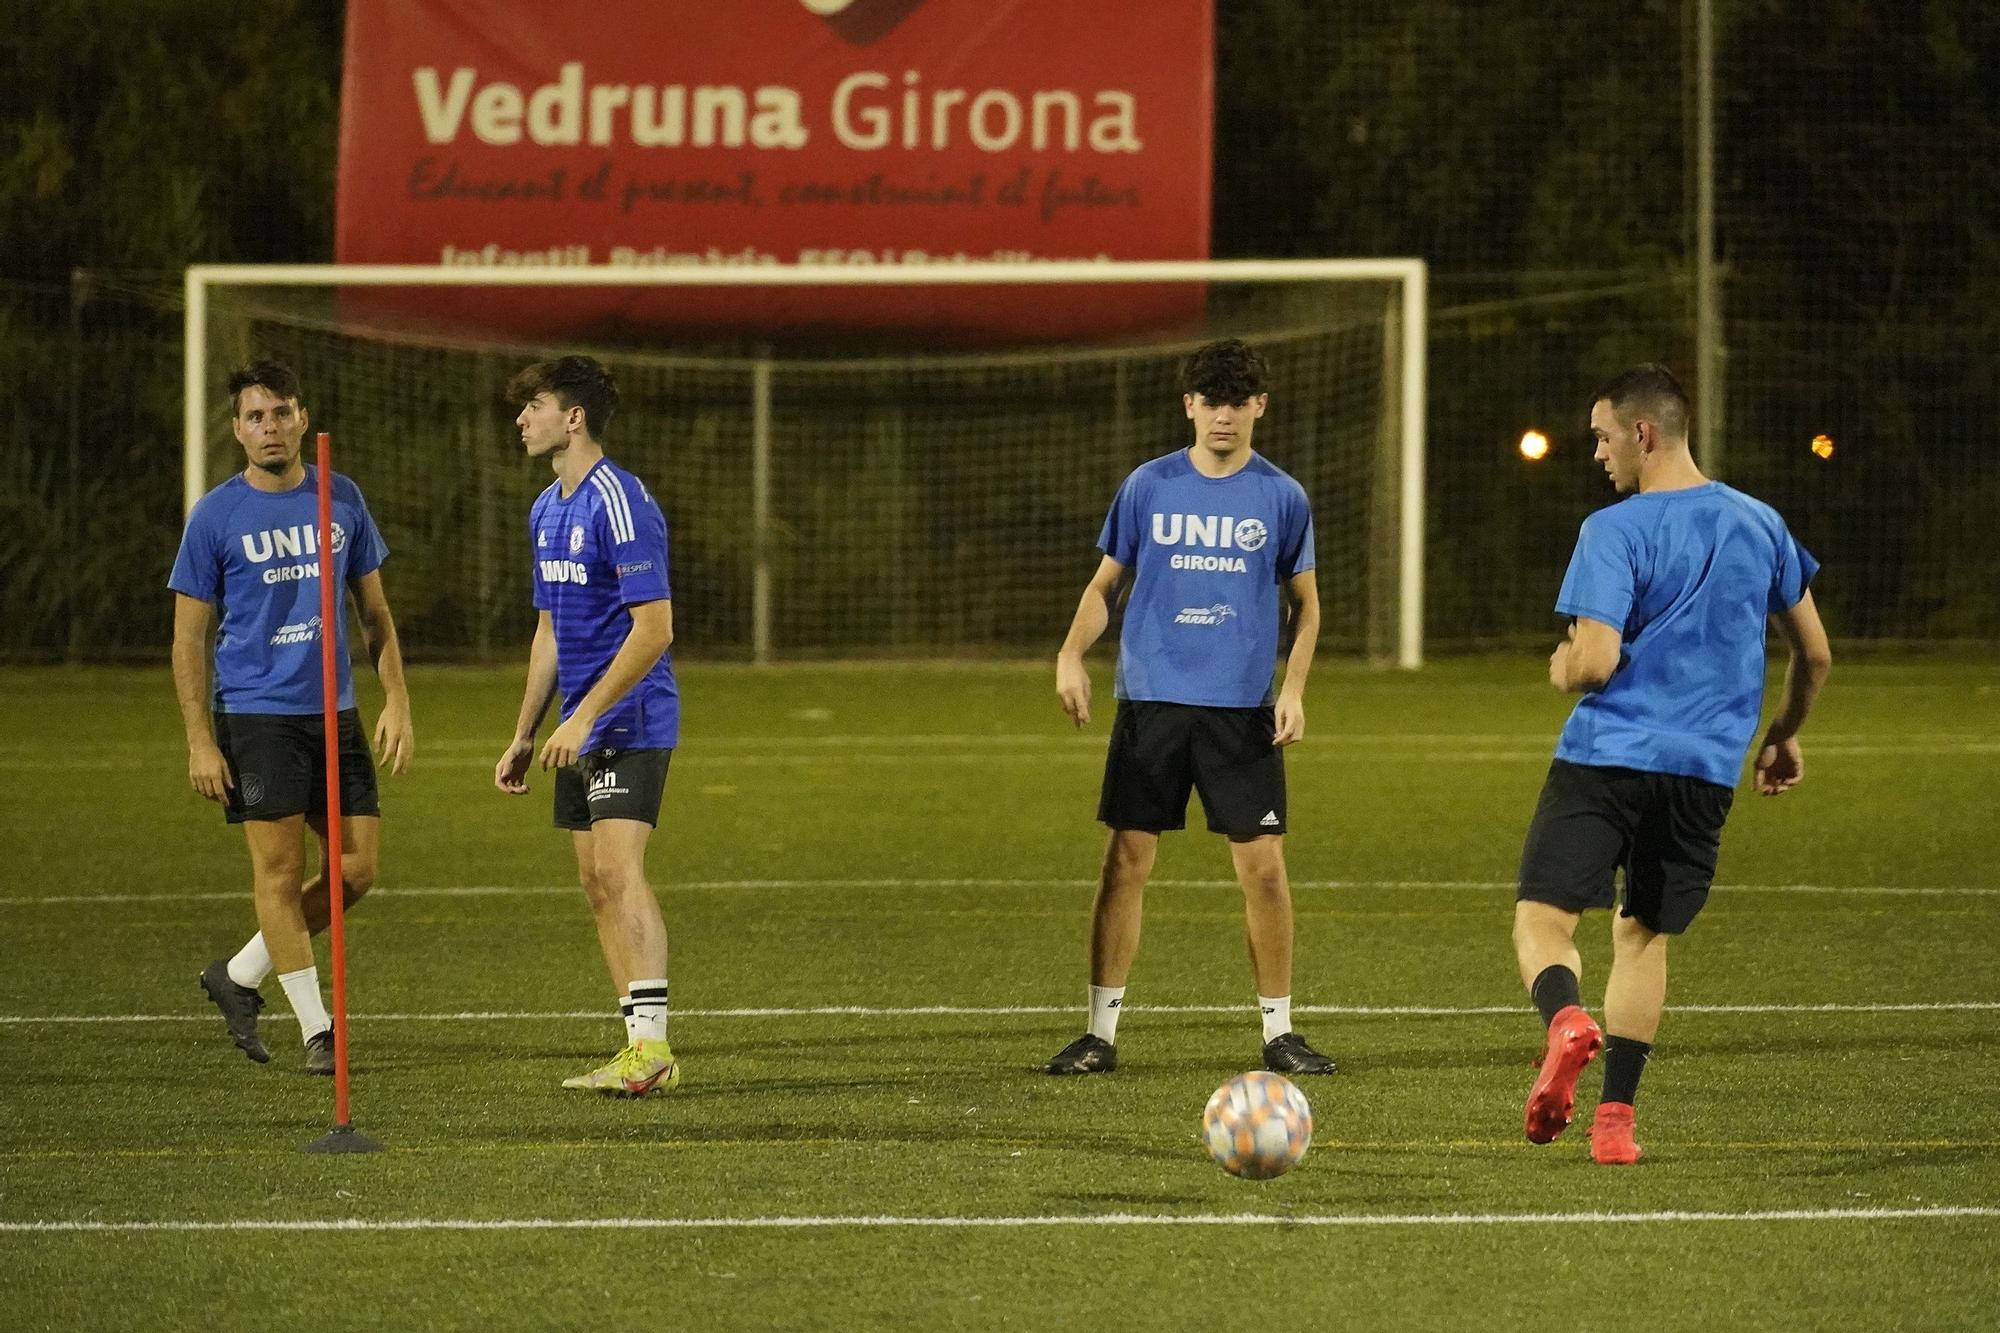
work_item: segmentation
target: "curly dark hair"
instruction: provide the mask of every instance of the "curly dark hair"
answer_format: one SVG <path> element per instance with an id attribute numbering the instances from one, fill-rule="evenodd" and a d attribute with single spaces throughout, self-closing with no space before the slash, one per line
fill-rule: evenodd
<path id="1" fill-rule="evenodd" d="M 1240 339 L 1230 338 L 1208 343 L 1196 349 L 1182 364 L 1180 376 L 1183 393 L 1201 396 L 1213 405 L 1241 406 L 1253 397 L 1267 392 L 1267 366 L 1262 356 Z"/>
<path id="2" fill-rule="evenodd" d="M 602 439 L 609 428 L 619 402 L 619 393 L 610 372 L 593 357 L 570 355 L 528 366 L 513 376 L 506 387 L 506 400 L 517 407 L 524 406 L 544 392 L 553 394 L 562 410 L 581 405 L 584 410 L 585 428 L 594 439 Z"/>
<path id="3" fill-rule="evenodd" d="M 297 401 L 301 398 L 301 385 L 298 375 L 287 365 L 274 359 L 260 358 L 231 373 L 227 382 L 233 417 L 240 409 L 240 394 L 249 387 L 262 387 L 278 399 Z"/>

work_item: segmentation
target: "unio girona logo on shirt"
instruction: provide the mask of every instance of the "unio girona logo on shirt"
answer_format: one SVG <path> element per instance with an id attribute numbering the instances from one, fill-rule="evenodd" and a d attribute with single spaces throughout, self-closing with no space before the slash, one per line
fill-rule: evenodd
<path id="1" fill-rule="evenodd" d="M 241 534 L 240 538 L 245 557 L 252 565 L 269 564 L 274 561 L 302 557 L 316 557 L 318 553 L 318 531 L 316 525 L 304 524 Z M 317 558 L 288 565 L 275 565 L 262 571 L 261 580 L 266 585 L 319 577 L 320 567 Z M 336 522 L 332 527 L 332 549 L 337 554 L 345 548 L 347 535 L 343 527 Z"/>
<path id="2" fill-rule="evenodd" d="M 1152 516 L 1151 537 L 1157 545 L 1207 548 L 1212 551 L 1256 551 L 1264 546 L 1268 538 L 1268 529 L 1263 521 L 1253 518 L 1155 512 Z M 1247 562 L 1239 556 L 1219 554 L 1209 555 L 1177 553 L 1170 560 L 1171 568 L 1219 572 L 1247 572 Z"/>

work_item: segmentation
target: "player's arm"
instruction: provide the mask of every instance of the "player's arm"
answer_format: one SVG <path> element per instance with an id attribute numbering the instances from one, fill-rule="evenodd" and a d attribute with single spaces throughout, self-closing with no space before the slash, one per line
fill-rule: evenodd
<path id="1" fill-rule="evenodd" d="M 353 583 L 367 650 L 386 697 L 375 731 L 374 739 L 379 759 L 394 775 L 405 772 L 413 755 L 414 741 L 410 702 L 402 662 L 399 638 L 378 570 L 368 572 Z"/>
<path id="2" fill-rule="evenodd" d="M 525 794 L 528 790 L 525 774 L 534 755 L 534 738 L 555 695 L 558 682 L 556 644 L 551 612 L 541 609 L 532 641 L 524 695 L 513 740 L 496 765 L 494 781 L 497 788 L 509 794 Z"/>
<path id="3" fill-rule="evenodd" d="M 1771 617 L 1790 652 L 1782 702 L 1763 739 L 1754 767 L 1755 789 L 1766 795 L 1782 794 L 1803 779 L 1803 760 L 1797 737 L 1832 666 L 1830 646 L 1809 589 L 1792 608 Z"/>
<path id="4" fill-rule="evenodd" d="M 1315 571 L 1305 570 L 1293 576 L 1287 583 L 1293 602 L 1294 641 L 1287 662 L 1285 674 L 1274 708 L 1274 745 L 1288 745 L 1302 739 L 1305 725 L 1303 693 L 1315 652 L 1320 629 L 1321 615 Z"/>
<path id="5" fill-rule="evenodd" d="M 1555 687 L 1569 692 L 1586 693 L 1603 688 L 1617 670 L 1622 655 L 1622 634 L 1619 629 L 1589 617 L 1579 616 L 1572 623 L 1564 640 L 1551 655 L 1549 677 Z"/>
<path id="6" fill-rule="evenodd" d="M 671 645 L 673 639 L 671 601 L 666 599 L 627 605 L 632 624 L 620 648 L 596 685 L 589 691 L 541 749 L 540 762 L 544 769 L 573 765 L 594 724 L 651 671 Z"/>
<path id="7" fill-rule="evenodd" d="M 208 691 L 208 645 L 215 609 L 212 603 L 177 592 L 171 658 L 177 693 L 189 750 L 189 778 L 194 789 L 207 799 L 222 801 L 234 780 L 214 738 Z"/>
<path id="8" fill-rule="evenodd" d="M 1065 640 L 1058 653 L 1056 689 L 1063 709 L 1078 727 L 1088 724 L 1091 687 L 1083 655 L 1102 635 L 1109 624 L 1111 601 L 1127 567 L 1106 554 L 1084 590 Z"/>

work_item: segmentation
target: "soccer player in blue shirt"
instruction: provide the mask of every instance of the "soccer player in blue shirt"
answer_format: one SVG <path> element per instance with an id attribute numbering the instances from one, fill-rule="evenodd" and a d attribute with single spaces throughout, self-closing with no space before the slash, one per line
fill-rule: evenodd
<path id="1" fill-rule="evenodd" d="M 238 1047 L 256 1063 L 270 1059 L 255 1025 L 264 1000 L 257 989 L 274 969 L 299 1023 L 309 1073 L 334 1072 L 332 1026 L 321 996 L 310 938 L 329 925 L 322 663 L 316 469 L 303 463 L 300 446 L 309 421 L 295 372 L 269 360 L 255 362 L 229 377 L 233 430 L 248 459 L 245 469 L 203 497 L 191 513 L 168 585 L 177 594 L 171 660 L 189 748 L 189 777 L 197 793 L 222 805 L 227 822 L 243 826 L 253 865 L 253 894 L 259 932 L 232 958 L 212 962 L 198 978 Z M 345 594 L 351 586 L 385 699 L 373 736 L 382 761 L 394 774 L 405 771 L 413 751 L 412 723 L 399 642 L 379 570 L 389 552 L 355 483 L 339 474 L 333 478 L 333 561 L 337 574 L 335 641 L 341 780 L 344 905 L 353 905 L 370 889 L 377 872 L 380 819 L 374 766 L 355 706 L 346 635 Z M 303 873 L 307 827 L 320 841 L 320 871 L 308 882 Z M 207 644 L 219 610 L 221 618 L 210 690 Z"/>
<path id="2" fill-rule="evenodd" d="M 1112 728 L 1098 816 L 1111 830 L 1095 902 L 1091 939 L 1088 1030 L 1049 1061 L 1048 1074 L 1100 1074 L 1116 1068 L 1116 1029 L 1140 935 L 1143 897 L 1162 831 L 1184 828 L 1190 791 L 1199 790 L 1210 829 L 1227 837 L 1245 902 L 1249 950 L 1263 1021 L 1264 1065 L 1280 1073 L 1332 1074 L 1334 1062 L 1308 1045 L 1290 1024 L 1293 911 L 1282 846 L 1287 814 L 1282 751 L 1304 733 L 1303 693 L 1320 626 L 1311 510 L 1302 487 L 1251 448 L 1253 429 L 1268 407 L 1264 359 L 1239 340 L 1229 339 L 1201 346 L 1182 367 L 1183 407 L 1194 428 L 1192 446 L 1144 464 L 1123 481 L 1098 541 L 1104 556 L 1085 590 L 1057 660 L 1057 692 L 1063 709 L 1079 727 L 1089 722 L 1091 685 L 1082 657 L 1108 626 L 1113 597 L 1129 571 L 1133 577 L 1121 631 Z M 1292 649 L 1274 705 L 1272 689 L 1281 619 L 1280 588 L 1289 590 L 1294 604 Z"/>
<path id="3" fill-rule="evenodd" d="M 1805 771 L 1797 737 L 1832 662 L 1809 586 L 1818 566 L 1771 507 L 1703 475 L 1689 452 L 1689 401 L 1670 371 L 1654 363 L 1623 372 L 1595 394 L 1590 416 L 1596 458 L 1625 499 L 1586 518 L 1556 604 L 1571 629 L 1549 658 L 1549 679 L 1557 688 L 1582 695 L 1565 726 L 1526 838 L 1512 935 L 1522 977 L 1547 1027 L 1545 1051 L 1525 1108 L 1525 1135 L 1536 1144 L 1554 1141 L 1572 1120 L 1577 1079 L 1601 1048 L 1607 1055 L 1603 1090 L 1590 1132 L 1592 1157 L 1600 1165 L 1637 1162 L 1632 1102 L 1665 1006 L 1667 942 L 1692 924 L 1713 883 L 1721 834 L 1744 758 L 1759 721 L 1765 680 L 1767 619 L 1790 649 L 1783 698 L 1757 749 L 1753 778 L 1758 792 L 1776 796 L 1798 784 Z M 1604 1030 L 1580 1006 L 1580 957 L 1572 938 L 1584 910 L 1614 906 L 1614 876 L 1623 870 L 1623 902 L 1612 920 L 1613 962 L 1606 989 Z"/>
<path id="4" fill-rule="evenodd" d="M 570 831 L 578 870 L 626 1027 L 626 1044 L 605 1066 L 565 1080 L 563 1087 L 631 1097 L 674 1088 L 681 1075 L 668 1041 L 667 935 L 662 913 L 645 875 L 644 854 L 658 820 L 671 754 L 678 741 L 679 698 L 668 650 L 673 638 L 666 527 L 661 509 L 638 478 L 609 461 L 600 444 L 618 404 L 617 388 L 604 366 L 587 356 L 570 356 L 525 367 L 507 386 L 527 455 L 550 460 L 557 478 L 533 504 L 528 530 L 533 549 L 533 598 L 539 613 L 515 735 L 495 767 L 494 784 L 508 794 L 525 794 L 537 731 L 555 692 L 562 693 L 562 721 L 539 751 L 540 767 L 555 770 L 555 825 Z"/>

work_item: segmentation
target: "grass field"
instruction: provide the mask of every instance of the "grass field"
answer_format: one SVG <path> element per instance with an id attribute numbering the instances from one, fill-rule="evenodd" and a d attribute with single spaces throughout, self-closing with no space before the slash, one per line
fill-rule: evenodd
<path id="1" fill-rule="evenodd" d="M 1674 953 L 1671 1006 L 1639 1099 L 1640 1167 L 1594 1168 L 1582 1135 L 1598 1080 L 1587 1074 L 1577 1130 L 1546 1149 L 1522 1140 L 1519 1114 L 1540 1034 L 1512 971 L 1510 876 L 1564 705 L 1528 658 L 1440 664 L 1407 678 L 1323 665 L 1309 695 L 1307 740 L 1290 753 L 1300 1026 L 1343 1070 L 1308 1083 L 1318 1137 L 1298 1171 L 1266 1184 L 1227 1179 L 1200 1152 L 1197 1118 L 1214 1085 L 1257 1061 L 1258 1031 L 1225 848 L 1204 832 L 1164 842 L 1113 1078 L 1051 1081 L 1036 1066 L 1080 1029 L 1086 914 L 1102 833 L 1091 821 L 1110 701 L 1081 736 L 1061 721 L 1042 667 L 685 668 L 688 723 L 650 865 L 672 930 L 673 1035 L 688 1081 L 670 1097 L 599 1102 L 556 1086 L 622 1042 L 564 837 L 550 828 L 546 789 L 509 801 L 489 781 L 519 694 L 516 672 L 415 671 L 418 766 L 386 784 L 382 885 L 350 918 L 356 1123 L 390 1145 L 379 1157 L 302 1156 L 330 1120 L 330 1084 L 306 1077 L 280 992 L 268 985 L 272 1065 L 252 1066 L 229 1045 L 193 977 L 253 930 L 242 841 L 190 790 L 167 671 L 0 673 L 0 1297 L 5 1327 L 1237 1327 L 1993 1327 L 2000 1323 L 2000 664 L 1841 664 L 1807 733 L 1808 782 L 1779 801 L 1739 794 L 1711 907 Z M 1601 998 L 1608 928 L 1586 923 L 1584 995 Z"/>

